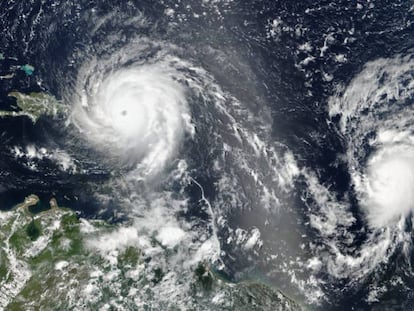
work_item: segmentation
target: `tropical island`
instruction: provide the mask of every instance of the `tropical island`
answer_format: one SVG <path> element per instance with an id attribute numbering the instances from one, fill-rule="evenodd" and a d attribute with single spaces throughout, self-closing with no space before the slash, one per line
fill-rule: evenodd
<path id="1" fill-rule="evenodd" d="M 33 92 L 29 94 L 26 94 L 18 92 L 11 92 L 7 95 L 16 99 L 16 110 L 0 110 L 0 118 L 7 117 L 13 117 L 26 116 L 35 124 L 41 116 L 48 116 L 53 118 L 60 115 L 66 115 L 68 111 L 68 107 L 64 105 L 61 101 L 59 101 L 53 96 L 46 93 L 38 92 Z"/>

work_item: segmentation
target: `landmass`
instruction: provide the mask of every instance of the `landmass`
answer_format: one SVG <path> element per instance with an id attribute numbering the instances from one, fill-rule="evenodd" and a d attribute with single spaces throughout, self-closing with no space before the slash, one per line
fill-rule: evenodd
<path id="1" fill-rule="evenodd" d="M 212 310 L 240 310 L 251 311 L 298 310 L 302 310 L 301 306 L 278 290 L 268 285 L 253 281 L 244 281 L 233 283 L 224 279 L 218 274 L 213 272 L 209 267 L 209 263 L 200 263 L 195 271 L 199 291 L 200 287 L 211 295 L 199 295 L 202 305 L 208 306 L 211 299 L 214 303 L 214 307 L 210 306 Z"/>
<path id="2" fill-rule="evenodd" d="M 19 111 L 0 110 L 0 118 L 5 117 L 12 117 L 25 116 L 29 118 L 35 124 L 41 116 L 55 117 L 59 115 L 66 115 L 69 109 L 60 101 L 59 101 L 53 96 L 46 93 L 39 92 L 39 93 L 34 92 L 29 94 L 26 94 L 18 92 L 12 92 L 7 95 L 10 97 L 16 98 L 16 102 L 18 110 Z"/>
<path id="3" fill-rule="evenodd" d="M 269 286 L 253 282 L 232 283 L 222 278 L 211 269 L 209 263 L 202 262 L 194 267 L 189 266 L 184 274 L 180 276 L 181 284 L 170 284 L 172 275 L 176 273 L 163 263 L 168 262 L 168 253 L 174 250 L 163 253 L 159 242 L 155 238 L 148 240 L 138 235 L 137 230 L 134 226 L 109 224 L 102 220 L 88 220 L 80 218 L 76 212 L 59 206 L 54 197 L 50 200 L 47 208 L 36 208 L 42 203 L 34 193 L 10 211 L 0 211 L 0 309 L 9 310 L 146 310 L 180 310 L 180 301 L 175 301 L 168 295 L 163 296 L 159 293 L 166 289 L 171 296 L 180 295 L 181 287 L 188 291 L 187 303 L 196 311 L 202 305 L 204 310 L 300 310 L 300 306 L 277 290 Z M 157 259 L 148 257 L 148 252 L 155 252 Z M 164 262 L 161 256 L 167 257 Z"/>

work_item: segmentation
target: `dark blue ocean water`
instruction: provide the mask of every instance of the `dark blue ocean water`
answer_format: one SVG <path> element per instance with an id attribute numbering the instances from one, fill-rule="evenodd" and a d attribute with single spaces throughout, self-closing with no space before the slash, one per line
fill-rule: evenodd
<path id="1" fill-rule="evenodd" d="M 6 96 L 11 91 L 48 91 L 61 100 L 65 95 L 61 86 L 75 83 L 78 66 L 82 59 L 82 53 L 89 54 L 100 38 L 106 36 L 105 32 L 91 36 L 88 15 L 92 9 L 99 15 L 118 14 L 132 17 L 141 11 L 152 24 L 157 24 L 156 30 L 141 28 L 142 34 L 168 41 L 182 47 L 190 46 L 199 52 L 195 60 L 213 75 L 224 89 L 238 97 L 256 103 L 257 109 L 264 105 L 271 107 L 275 140 L 288 145 L 298 157 L 299 165 L 316 169 L 322 183 L 330 184 L 339 196 L 350 191 L 350 179 L 345 164 L 336 164 L 337 156 L 345 151 L 345 142 L 327 121 L 326 105 L 328 97 L 333 94 L 336 85 L 349 82 L 366 62 L 381 57 L 388 57 L 409 51 L 414 47 L 414 16 L 410 1 L 374 1 L 361 3 L 362 8 L 357 6 L 357 1 L 223 1 L 216 4 L 222 14 L 215 14 L 194 1 L 130 1 L 126 2 L 70 1 L 61 2 L 32 0 L 19 2 L 3 1 L 0 8 L 0 29 L 4 30 L 0 38 L 0 50 L 7 58 L 0 61 L 0 75 L 15 73 L 13 79 L 0 79 L 0 109 L 12 109 L 14 101 Z M 105 183 L 110 177 L 110 168 L 93 161 L 85 166 L 87 173 L 71 174 L 63 172 L 45 160 L 38 163 L 39 171 L 32 171 L 13 156 L 11 149 L 16 145 L 34 144 L 64 149 L 64 127 L 42 117 L 34 126 L 26 117 L 0 119 L 0 209 L 7 209 L 22 201 L 26 195 L 36 192 L 44 202 L 55 196 L 60 204 L 79 210 L 84 216 L 96 217 L 100 204 L 91 199 L 95 190 L 93 185 Z M 218 66 L 216 60 L 203 51 L 208 48 L 233 50 L 253 68 L 254 79 L 245 79 L 243 69 L 229 73 Z M 325 310 L 368 310 L 372 307 L 360 299 L 365 292 L 363 283 L 359 288 L 344 289 L 343 296 L 332 297 L 331 304 L 321 307 Z M 189 156 L 202 165 L 197 177 L 202 180 L 208 197 L 214 198 L 214 178 L 207 170 L 212 161 L 195 146 L 191 146 Z M 391 291 L 378 309 L 409 309 L 412 300 Z M 183 21 L 171 27 L 163 10 L 175 3 L 176 14 L 186 15 Z M 283 29 L 279 35 L 269 36 L 271 20 L 283 19 Z M 241 261 L 232 264 L 231 275 L 244 268 L 248 263 Z M 31 76 L 18 68 L 29 63 L 36 68 Z M 312 62 L 303 68 L 298 68 L 298 63 L 309 55 L 314 57 Z M 243 218 L 255 216 L 235 213 L 230 219 L 238 224 Z M 384 268 L 391 274 L 398 272 L 398 257 L 394 264 Z M 338 63 L 333 59 L 336 54 L 345 54 L 348 62 Z M 315 48 L 311 51 L 299 51 L 297 46 L 308 43 Z M 299 199 L 300 185 L 298 193 L 293 199 L 299 211 L 304 207 Z M 198 199 L 197 187 L 187 189 L 196 203 Z M 186 217 L 206 217 L 195 208 Z M 195 18 L 192 12 L 208 11 L 206 18 Z M 327 52 L 320 52 L 329 34 L 331 38 Z M 334 296 L 341 292 L 341 283 L 332 285 Z M 108 203 L 106 218 L 116 205 L 116 201 Z M 134 29 L 122 28 L 123 35 L 133 35 Z M 70 62 L 74 53 L 79 54 L 78 63 Z M 360 219 L 353 228 L 357 231 L 363 226 Z M 335 77 L 329 81 L 323 78 L 324 73 Z M 115 29 L 106 29 L 113 34 Z"/>

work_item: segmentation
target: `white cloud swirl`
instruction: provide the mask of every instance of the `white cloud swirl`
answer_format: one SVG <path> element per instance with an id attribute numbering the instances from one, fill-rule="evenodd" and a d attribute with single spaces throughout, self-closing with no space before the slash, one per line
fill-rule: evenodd
<path id="1" fill-rule="evenodd" d="M 409 218 L 414 211 L 414 114 L 412 110 L 412 101 L 414 94 L 414 58 L 409 55 L 371 61 L 345 86 L 341 87 L 329 101 L 329 112 L 332 126 L 344 144 L 346 152 L 339 156 L 336 163 L 345 162 L 351 178 L 350 187 L 339 194 L 328 181 L 322 182 L 318 171 L 308 168 L 300 170 L 308 187 L 305 198 L 308 209 L 309 226 L 316 235 L 316 242 L 309 242 L 309 250 L 313 257 L 307 260 L 306 268 L 310 271 L 312 283 L 306 284 L 312 292 L 330 292 L 333 288 L 325 286 L 326 278 L 319 276 L 321 271 L 326 272 L 331 281 L 338 280 L 347 287 L 359 286 L 369 278 L 370 288 L 365 299 L 370 300 L 380 286 L 384 289 L 383 293 L 394 286 L 392 278 L 369 277 L 386 273 L 385 265 L 392 267 L 391 258 L 398 252 L 409 265 L 412 242 Z M 339 128 L 334 127 L 337 120 Z"/>
<path id="2" fill-rule="evenodd" d="M 78 99 L 73 109 L 72 120 L 87 140 L 97 149 L 112 158 L 123 163 L 136 165 L 140 178 L 145 178 L 160 172 L 173 157 L 178 146 L 183 139 L 186 132 L 192 133 L 191 118 L 187 104 L 185 90 L 182 84 L 177 80 L 183 77 L 177 69 L 180 61 L 174 57 L 158 55 L 156 61 L 143 63 L 135 62 L 129 65 L 123 64 L 123 59 L 116 69 L 111 68 L 113 60 L 101 60 L 104 64 L 93 63 L 81 72 L 79 83 L 86 85 L 82 90 L 82 94 Z M 124 53 L 115 57 L 125 57 Z"/>
<path id="3" fill-rule="evenodd" d="M 361 207 L 371 227 L 378 228 L 396 224 L 401 217 L 407 217 L 414 209 L 414 135 L 412 129 L 414 118 L 410 104 L 414 94 L 413 76 L 414 72 L 414 61 L 410 56 L 403 57 L 399 56 L 393 59 L 381 59 L 368 63 L 360 74 L 353 79 L 342 95 L 334 98 L 330 104 L 330 115 L 341 115 L 341 131 L 347 140 L 348 148 L 348 159 L 350 171 L 357 193 Z"/>

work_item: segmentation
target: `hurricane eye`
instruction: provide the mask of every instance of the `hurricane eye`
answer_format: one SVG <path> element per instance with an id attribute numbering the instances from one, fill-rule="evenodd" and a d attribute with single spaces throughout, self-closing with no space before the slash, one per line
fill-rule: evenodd
<path id="1" fill-rule="evenodd" d="M 106 75 L 100 74 L 102 69 L 93 67 L 87 69 L 87 81 L 95 81 L 94 85 L 99 85 L 99 87 L 84 91 L 90 98 L 87 109 L 82 105 L 82 101 L 78 101 L 74 107 L 73 120 L 85 135 L 84 139 L 91 143 L 94 148 L 104 156 L 109 153 L 118 162 L 134 166 L 140 171 L 140 178 L 148 178 L 163 171 L 169 160 L 173 160 L 176 155 L 177 149 L 185 134 L 190 129 L 189 124 L 190 115 L 186 97 L 185 86 L 171 77 L 181 74 L 168 59 L 163 57 L 156 62 L 147 64 L 135 63 L 130 63 L 128 67 L 123 67 L 115 71 L 111 71 Z M 81 79 L 86 79 L 82 75 Z"/>

